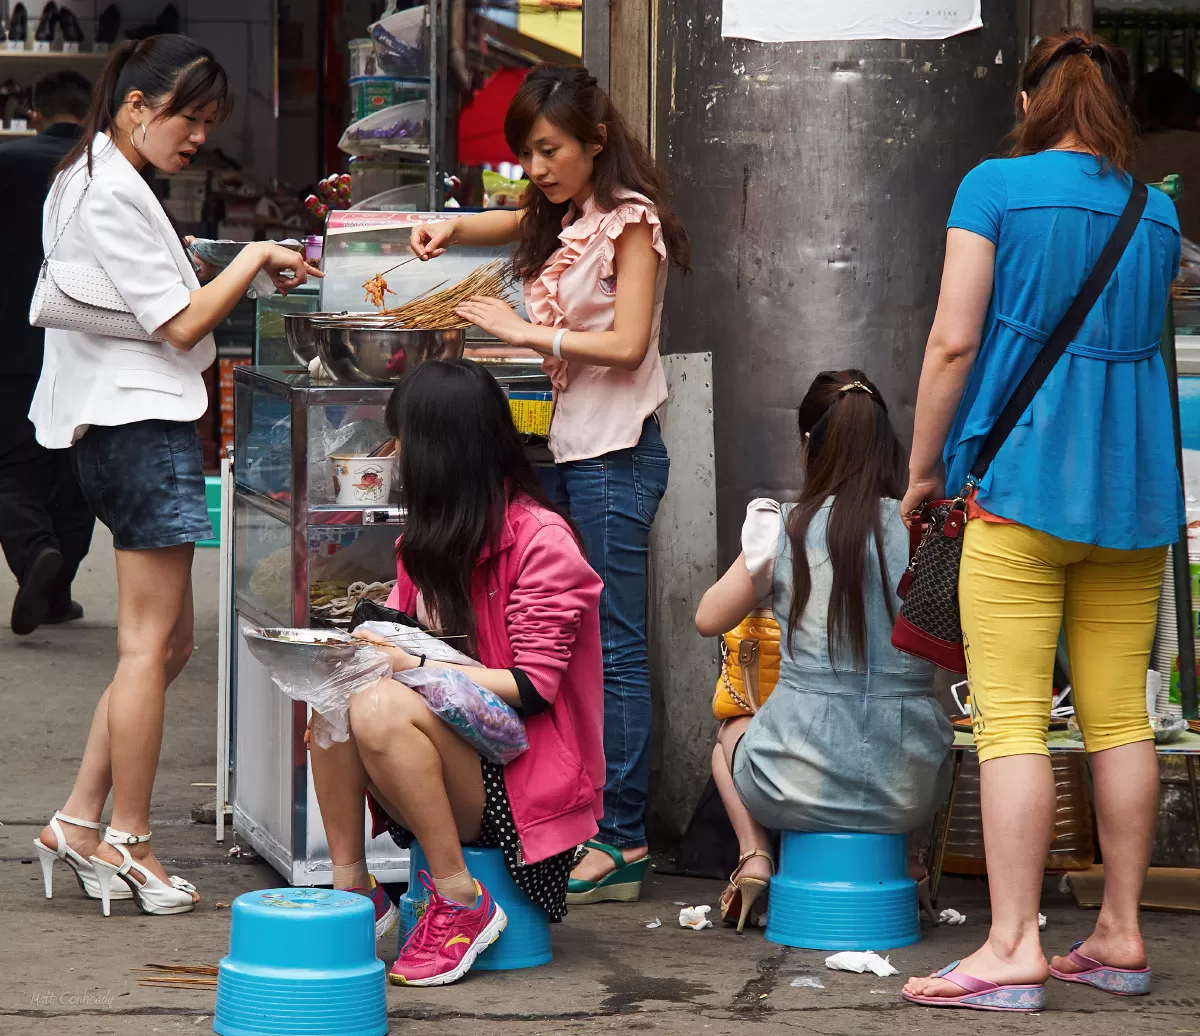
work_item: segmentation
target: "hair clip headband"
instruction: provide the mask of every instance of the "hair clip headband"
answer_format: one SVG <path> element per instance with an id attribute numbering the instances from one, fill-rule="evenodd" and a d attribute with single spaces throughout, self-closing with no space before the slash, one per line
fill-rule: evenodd
<path id="1" fill-rule="evenodd" d="M 844 385 L 839 390 L 839 395 L 851 391 L 859 391 L 867 393 L 869 395 L 874 396 L 875 392 L 867 385 L 858 380 Z"/>

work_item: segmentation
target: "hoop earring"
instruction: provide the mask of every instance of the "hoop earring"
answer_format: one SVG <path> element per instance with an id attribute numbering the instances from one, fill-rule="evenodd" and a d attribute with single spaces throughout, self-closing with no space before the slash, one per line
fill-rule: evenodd
<path id="1" fill-rule="evenodd" d="M 146 125 L 144 124 L 140 124 L 142 129 L 142 141 L 140 147 L 135 140 L 136 127 L 130 129 L 130 142 L 135 151 L 140 152 L 146 143 L 147 131 Z"/>

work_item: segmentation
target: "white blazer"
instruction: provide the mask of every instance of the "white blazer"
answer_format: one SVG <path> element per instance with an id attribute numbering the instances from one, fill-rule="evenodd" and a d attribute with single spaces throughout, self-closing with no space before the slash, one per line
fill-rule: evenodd
<path id="1" fill-rule="evenodd" d="M 211 333 L 185 353 L 166 343 L 139 341 L 47 328 L 43 366 L 29 414 L 41 445 L 54 449 L 70 447 L 91 425 L 114 426 L 152 419 L 193 422 L 206 412 L 209 397 L 201 375 L 215 360 L 216 348 Z M 98 134 L 93 143 L 93 182 L 53 255 L 58 260 L 103 268 L 146 331 L 152 332 L 187 307 L 199 282 L 176 232 L 148 184 L 106 136 Z M 59 174 L 52 186 L 43 212 L 43 248 L 49 250 L 87 183 L 84 157 L 72 167 Z"/>

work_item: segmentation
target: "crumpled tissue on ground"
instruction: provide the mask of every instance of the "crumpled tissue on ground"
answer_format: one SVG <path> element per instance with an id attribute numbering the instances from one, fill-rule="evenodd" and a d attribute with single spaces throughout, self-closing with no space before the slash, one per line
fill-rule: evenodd
<path id="1" fill-rule="evenodd" d="M 712 926 L 712 922 L 706 918 L 711 908 L 707 905 L 685 907 L 679 912 L 679 926 L 699 931 Z"/>
<path id="2" fill-rule="evenodd" d="M 891 965 L 889 959 L 872 952 L 843 951 L 826 958 L 825 964 L 829 969 L 861 973 L 869 971 L 879 977 L 889 977 L 898 974 L 898 969 Z"/>
<path id="3" fill-rule="evenodd" d="M 941 911 L 938 918 L 938 923 L 953 926 L 965 924 L 967 917 L 951 907 Z"/>

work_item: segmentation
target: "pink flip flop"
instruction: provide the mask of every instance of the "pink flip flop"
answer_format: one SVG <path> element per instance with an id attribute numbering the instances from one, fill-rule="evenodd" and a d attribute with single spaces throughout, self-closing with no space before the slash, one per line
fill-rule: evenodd
<path id="1" fill-rule="evenodd" d="M 1002 985 L 983 980 L 955 971 L 961 961 L 955 961 L 930 977 L 944 979 L 965 990 L 962 995 L 948 997 L 916 995 L 905 992 L 901 995 L 910 1002 L 928 1007 L 951 1007 L 987 1011 L 1029 1013 L 1042 1011 L 1045 1006 L 1045 985 Z"/>
<path id="2" fill-rule="evenodd" d="M 1072 947 L 1068 954 L 1069 959 L 1083 970 L 1076 972 L 1063 972 L 1051 966 L 1050 974 L 1060 981 L 1085 984 L 1115 995 L 1130 996 L 1148 995 L 1151 991 L 1152 972 L 1149 967 L 1138 969 L 1123 969 L 1103 964 L 1078 952 L 1081 941 Z"/>

